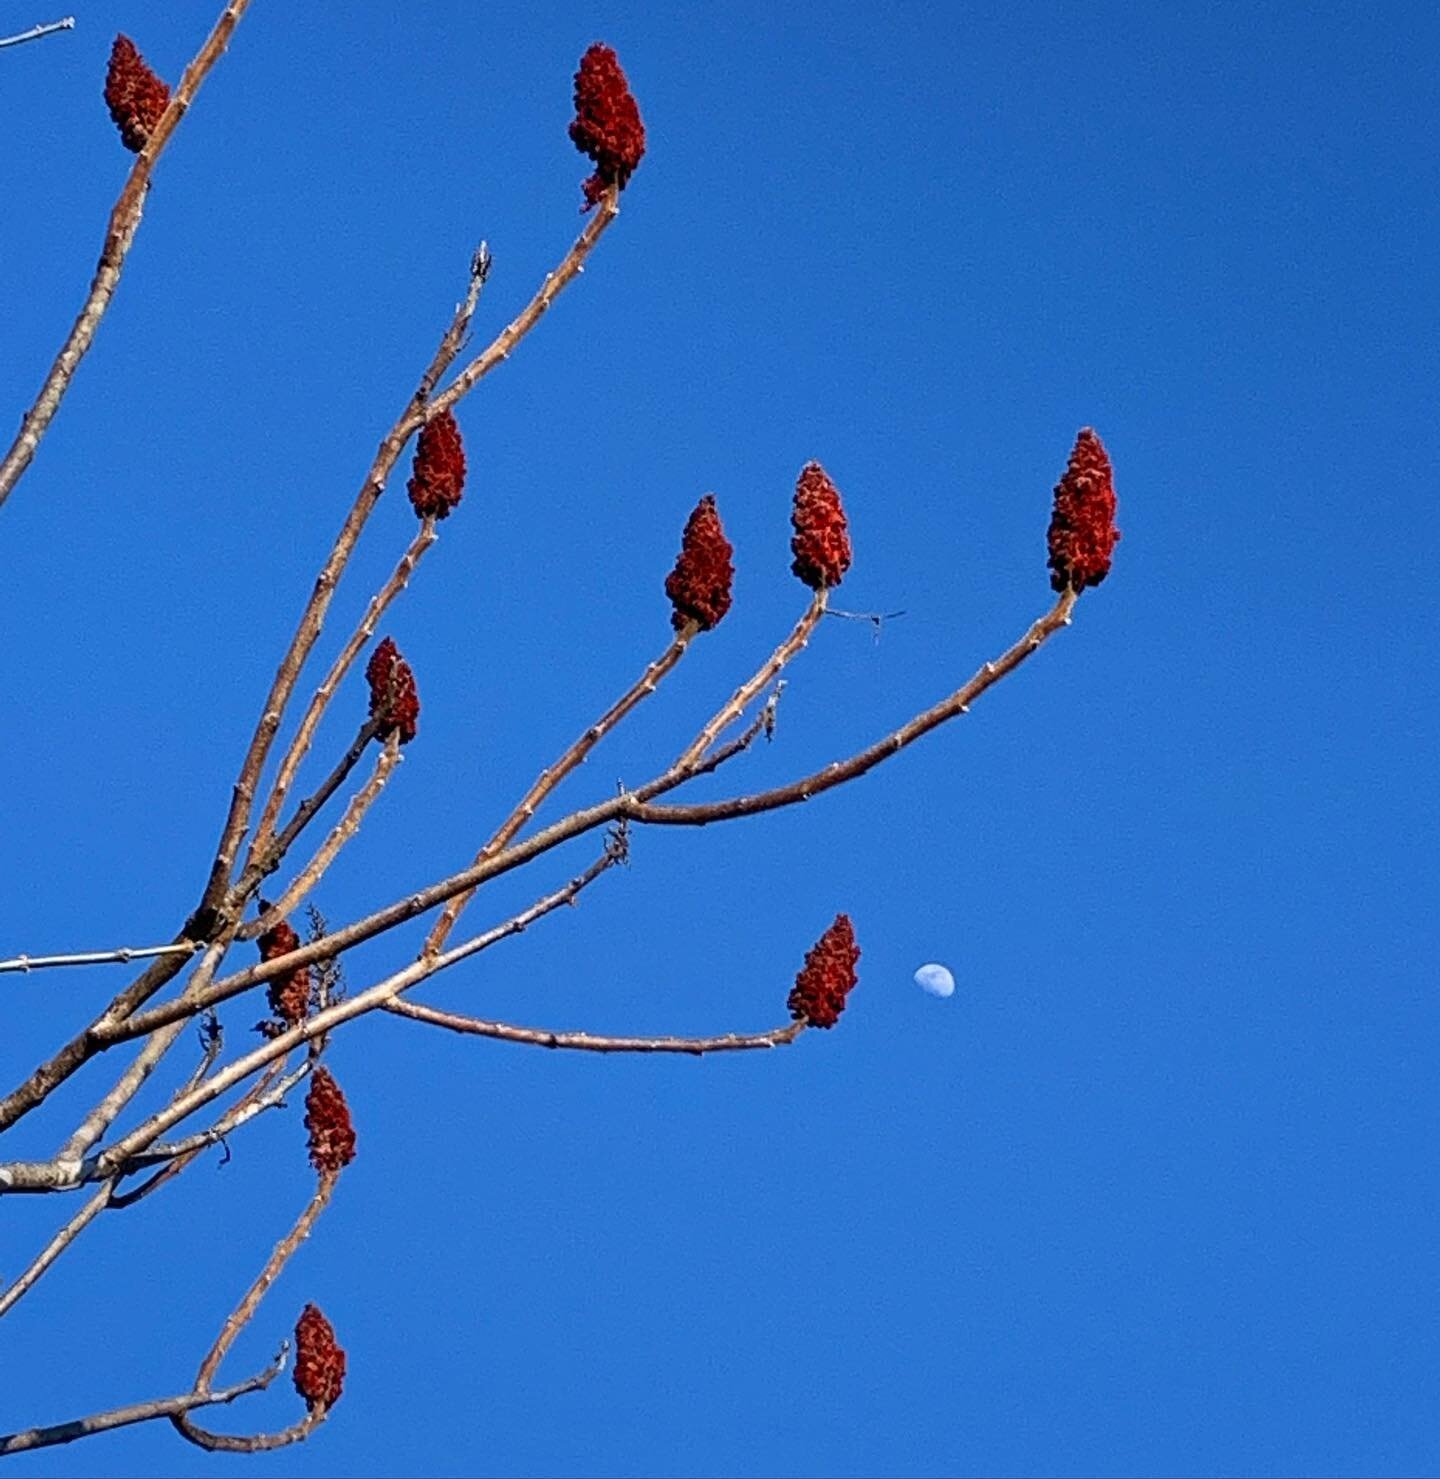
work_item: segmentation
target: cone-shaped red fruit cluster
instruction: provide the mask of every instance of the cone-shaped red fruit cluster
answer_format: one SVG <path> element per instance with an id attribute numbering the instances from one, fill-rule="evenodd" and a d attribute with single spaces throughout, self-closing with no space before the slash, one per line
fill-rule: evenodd
<path id="1" fill-rule="evenodd" d="M 793 556 L 792 571 L 806 584 L 815 590 L 838 586 L 851 563 L 852 553 L 847 520 L 838 490 L 818 462 L 811 461 L 805 465 L 798 478 L 792 511 L 792 524 L 795 532 L 791 542 Z"/>
<path id="2" fill-rule="evenodd" d="M 692 620 L 702 631 L 715 627 L 730 608 L 733 577 L 733 547 L 725 536 L 713 495 L 706 494 L 689 516 L 683 533 L 681 550 L 674 568 L 665 581 L 665 592 L 673 604 L 672 623 L 677 632 Z"/>
<path id="3" fill-rule="evenodd" d="M 366 668 L 366 677 L 370 687 L 370 715 L 377 723 L 382 737 L 397 731 L 400 744 L 410 743 L 417 733 L 420 708 L 413 670 L 401 655 L 393 640 L 387 637 L 377 646 Z"/>
<path id="4" fill-rule="evenodd" d="M 132 41 L 122 33 L 113 42 L 104 92 L 104 98 L 126 148 L 138 154 L 144 147 L 169 102 L 170 88 L 146 64 Z"/>
<path id="5" fill-rule="evenodd" d="M 419 432 L 408 491 L 413 506 L 418 517 L 442 519 L 448 516 L 461 500 L 466 474 L 466 463 L 460 431 L 452 413 L 447 410 L 429 421 Z"/>
<path id="6" fill-rule="evenodd" d="M 586 50 L 575 76 L 575 118 L 569 126 L 569 134 L 576 147 L 595 163 L 595 171 L 583 185 L 586 211 L 594 206 L 612 185 L 623 189 L 645 152 L 645 131 L 636 103 L 614 49 L 597 42 Z"/>
<path id="7" fill-rule="evenodd" d="M 326 1067 L 314 1069 L 306 1098 L 304 1122 L 309 1137 L 308 1146 L 311 1164 L 320 1176 L 334 1176 L 355 1158 L 356 1137 L 347 1103 L 339 1085 Z"/>
<path id="8" fill-rule="evenodd" d="M 1049 564 L 1053 589 L 1079 591 L 1102 582 L 1110 570 L 1114 547 L 1121 537 L 1115 525 L 1116 503 L 1111 462 L 1097 434 L 1088 426 L 1079 432 L 1064 475 L 1054 489 L 1054 505 L 1048 533 Z"/>
<path id="9" fill-rule="evenodd" d="M 277 1023 L 259 1023 L 259 1031 L 272 1033 L 297 1025 L 307 1016 L 310 993 L 310 973 L 308 965 L 272 978 L 267 985 L 267 998 Z M 300 937 L 288 921 L 281 919 L 268 931 L 260 935 L 257 942 L 263 962 L 289 954 L 301 947 Z M 261 899 L 260 908 L 263 914 L 269 906 Z"/>
<path id="10" fill-rule="evenodd" d="M 306 1305 L 295 1326 L 295 1364 L 293 1377 L 296 1390 L 311 1411 L 332 1408 L 342 1394 L 346 1365 L 345 1353 L 336 1341 L 333 1327 L 314 1303 Z"/>
<path id="11" fill-rule="evenodd" d="M 851 920 L 842 912 L 807 954 L 788 999 L 788 1007 L 793 1018 L 821 1028 L 833 1028 L 844 1008 L 847 996 L 857 983 L 856 966 L 860 955 Z"/>

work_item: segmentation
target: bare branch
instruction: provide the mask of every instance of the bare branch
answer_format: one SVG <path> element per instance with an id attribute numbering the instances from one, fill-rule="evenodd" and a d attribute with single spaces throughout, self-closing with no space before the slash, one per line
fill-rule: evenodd
<path id="1" fill-rule="evenodd" d="M 71 15 L 54 22 L 38 24 L 27 31 L 6 37 L 0 37 L 0 48 L 15 46 L 60 32 L 74 29 L 76 19 Z"/>
<path id="2" fill-rule="evenodd" d="M 134 1404 L 48 1427 L 32 1429 L 0 1437 L 0 1456 L 66 1443 L 118 1428 L 161 1418 L 174 1418 L 197 1408 L 230 1403 L 240 1397 L 267 1387 L 284 1368 L 288 1348 L 282 1348 L 270 1366 L 263 1371 L 233 1386 L 212 1392 L 193 1391 L 176 1396 Z"/>
<path id="3" fill-rule="evenodd" d="M 698 629 L 694 622 L 688 622 L 666 649 L 590 728 L 580 735 L 551 766 L 542 771 L 515 809 L 475 857 L 477 866 L 496 856 L 533 817 L 537 809 L 555 788 L 584 761 L 597 744 L 658 687 L 659 682 L 678 665 Z M 474 891 L 470 890 L 455 894 L 438 917 L 423 946 L 423 955 L 432 956 L 439 952 Z"/>
<path id="4" fill-rule="evenodd" d="M 51 423 L 81 361 L 88 350 L 117 287 L 128 252 L 138 229 L 152 172 L 168 142 L 209 73 L 226 49 L 232 33 L 248 6 L 250 0 L 229 0 L 207 39 L 186 70 L 133 167 L 111 213 L 100 258 L 87 298 L 34 403 L 23 418 L 20 432 L 0 464 L 0 506 L 33 460 L 38 445 Z"/>
<path id="5" fill-rule="evenodd" d="M 993 662 L 989 662 L 963 687 L 863 751 L 785 786 L 745 796 L 700 805 L 654 804 L 632 799 L 622 810 L 629 820 L 645 824 L 700 825 L 743 817 L 805 801 L 828 790 L 855 779 L 948 720 L 965 713 L 974 700 L 1019 665 L 1059 629 L 1069 624 L 1077 593 L 1066 590 L 1051 611 L 1034 623 L 1024 637 Z"/>
<path id="6" fill-rule="evenodd" d="M 196 1390 L 207 1390 L 234 1341 L 253 1316 L 267 1292 L 301 1244 L 329 1202 L 338 1178 L 337 1171 L 319 1177 L 316 1191 L 287 1235 L 276 1246 L 266 1263 L 222 1328 L 219 1334 L 202 1361 L 194 1382 Z M 183 1412 L 171 1416 L 174 1426 L 190 1441 L 210 1451 L 249 1452 L 266 1451 L 303 1440 L 327 1415 L 324 1408 L 311 1408 L 300 1421 L 279 1433 L 236 1436 L 213 1433 L 192 1422 Z"/>
<path id="7" fill-rule="evenodd" d="M 656 1036 L 601 1036 L 579 1031 L 558 1031 L 521 1026 L 457 1014 L 401 998 L 385 1003 L 385 1010 L 455 1032 L 554 1049 L 574 1049 L 595 1052 L 679 1053 L 696 1056 L 716 1052 L 774 1048 L 794 1042 L 806 1024 L 800 1020 L 766 1032 L 748 1035 L 731 1034 L 707 1037 Z"/>
<path id="8" fill-rule="evenodd" d="M 188 957 L 203 947 L 193 940 L 184 942 L 145 947 L 121 947 L 111 950 L 61 955 L 39 956 L 21 955 L 0 961 L 0 973 L 26 973 L 43 969 L 131 962 L 138 959 L 169 956 Z"/>
<path id="9" fill-rule="evenodd" d="M 276 673 L 236 781 L 201 908 L 216 908 L 225 894 L 239 844 L 247 828 L 260 773 L 303 666 L 320 633 L 333 593 L 408 438 L 434 417 L 451 408 L 492 368 L 503 360 L 537 322 L 562 288 L 582 270 L 584 261 L 618 212 L 617 191 L 611 190 L 584 231 L 522 312 L 467 368 L 443 394 L 431 398 L 433 387 L 459 351 L 468 317 L 461 318 L 488 273 L 488 252 L 478 251 L 472 262 L 472 296 L 461 306 L 407 408 L 385 436 L 313 588 L 294 635 Z"/>
<path id="10" fill-rule="evenodd" d="M 383 614 L 404 589 L 423 555 L 438 537 L 434 518 L 426 518 L 389 578 L 371 600 L 361 621 L 344 646 L 314 694 L 279 768 L 278 773 L 250 846 L 246 871 L 260 866 L 285 797 L 310 747 L 316 728 L 356 657 L 373 634 Z"/>
<path id="11" fill-rule="evenodd" d="M 810 636 L 827 608 L 828 592 L 822 588 L 816 591 L 807 609 L 791 632 L 761 668 L 739 687 L 728 702 L 717 712 L 675 761 L 673 769 L 688 769 L 702 758 L 728 726 L 739 719 L 753 700 L 807 644 Z"/>
<path id="12" fill-rule="evenodd" d="M 252 938 L 264 933 L 289 914 L 316 885 L 344 845 L 358 833 L 363 818 L 385 785 L 392 770 L 402 760 L 397 731 L 390 735 L 378 756 L 371 776 L 351 800 L 344 815 L 318 849 L 308 864 L 287 888 L 278 902 L 270 906 L 258 919 L 243 926 L 239 933 L 239 938 Z"/>
<path id="13" fill-rule="evenodd" d="M 0 1295 L 0 1317 L 4 1317 L 35 1284 L 79 1235 L 110 1204 L 116 1178 L 112 1177 L 105 1181 L 95 1194 L 65 1226 L 60 1229 L 26 1269 Z"/>

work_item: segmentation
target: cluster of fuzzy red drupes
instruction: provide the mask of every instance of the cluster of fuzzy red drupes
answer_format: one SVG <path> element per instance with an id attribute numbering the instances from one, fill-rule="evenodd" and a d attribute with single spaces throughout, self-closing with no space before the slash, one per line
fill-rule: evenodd
<path id="1" fill-rule="evenodd" d="M 665 590 L 673 606 L 672 623 L 677 632 L 692 621 L 702 631 L 714 628 L 730 608 L 733 577 L 733 548 L 725 536 L 713 495 L 706 494 L 689 516 L 683 533 L 681 550 L 674 568 L 665 581 Z"/>
<path id="2" fill-rule="evenodd" d="M 334 1176 L 355 1158 L 356 1137 L 348 1105 L 338 1084 L 329 1070 L 322 1066 L 314 1070 L 306 1099 L 304 1121 L 309 1137 L 309 1158 L 318 1175 Z"/>
<path id="3" fill-rule="evenodd" d="M 793 1018 L 821 1028 L 833 1028 L 844 1008 L 847 996 L 857 983 L 856 966 L 860 955 L 850 918 L 842 912 L 807 954 L 788 999 L 788 1008 Z"/>
<path id="4" fill-rule="evenodd" d="M 1116 503 L 1111 462 L 1095 430 L 1087 427 L 1079 432 L 1064 475 L 1054 490 L 1054 505 L 1048 533 L 1049 564 L 1053 589 L 1079 591 L 1102 582 L 1110 570 L 1114 547 L 1121 537 L 1115 525 Z"/>
<path id="5" fill-rule="evenodd" d="M 420 708 L 413 671 L 400 653 L 393 640 L 387 637 L 377 646 L 366 668 L 366 677 L 370 687 L 370 714 L 382 736 L 397 731 L 400 744 L 410 743 L 417 733 Z"/>
<path id="6" fill-rule="evenodd" d="M 575 77 L 575 117 L 568 132 L 576 147 L 595 163 L 595 172 L 584 182 L 585 210 L 592 208 L 611 186 L 623 189 L 645 152 L 645 130 L 636 103 L 614 49 L 597 42 L 585 52 Z"/>
<path id="7" fill-rule="evenodd" d="M 452 413 L 447 410 L 431 420 L 420 430 L 408 492 L 418 517 L 444 519 L 461 501 L 466 474 L 466 462 L 459 427 Z"/>
<path id="8" fill-rule="evenodd" d="M 311 989 L 309 966 L 302 966 L 294 970 L 272 978 L 267 986 L 267 999 L 276 1020 L 258 1024 L 258 1030 L 274 1036 L 286 1028 L 298 1025 L 307 1015 Z M 257 942 L 263 962 L 289 954 L 300 948 L 301 941 L 293 927 L 283 919 L 259 937 Z M 263 914 L 270 906 L 261 899 L 260 907 Z"/>
<path id="9" fill-rule="evenodd" d="M 145 146 L 169 102 L 170 88 L 146 64 L 132 41 L 123 34 L 118 34 L 113 44 L 107 74 L 104 97 L 112 119 L 118 127 L 124 146 L 138 154 Z"/>
<path id="10" fill-rule="evenodd" d="M 792 510 L 793 537 L 791 543 L 793 556 L 792 571 L 806 584 L 815 590 L 838 586 L 851 563 L 852 553 L 847 520 L 838 490 L 818 462 L 811 461 L 804 466 L 798 478 Z"/>
<path id="11" fill-rule="evenodd" d="M 297 1392 L 311 1411 L 332 1408 L 342 1394 L 346 1365 L 345 1353 L 336 1341 L 332 1326 L 314 1303 L 306 1305 L 295 1327 L 295 1353 L 294 1384 Z"/>

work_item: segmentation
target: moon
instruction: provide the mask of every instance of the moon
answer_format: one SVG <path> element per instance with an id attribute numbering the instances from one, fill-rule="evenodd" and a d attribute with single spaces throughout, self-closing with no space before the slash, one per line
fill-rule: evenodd
<path id="1" fill-rule="evenodd" d="M 942 999 L 951 997 L 955 989 L 955 980 L 951 971 L 944 965 L 937 963 L 928 963 L 919 967 L 914 974 L 914 982 L 931 996 Z"/>

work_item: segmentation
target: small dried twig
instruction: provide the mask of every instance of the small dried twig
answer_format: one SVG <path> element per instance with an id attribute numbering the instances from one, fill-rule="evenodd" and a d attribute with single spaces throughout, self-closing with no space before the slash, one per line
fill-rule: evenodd
<path id="1" fill-rule="evenodd" d="M 0 1317 L 4 1316 L 27 1293 L 88 1225 L 110 1204 L 116 1179 L 112 1176 L 52 1238 L 31 1263 L 0 1295 Z"/>
<path id="2" fill-rule="evenodd" d="M 807 609 L 790 633 L 760 669 L 738 688 L 731 698 L 711 719 L 674 762 L 673 770 L 687 770 L 703 757 L 728 726 L 739 719 L 752 701 L 806 645 L 827 606 L 828 592 L 822 588 L 816 591 Z"/>
<path id="3" fill-rule="evenodd" d="M 0 48 L 11 47 L 42 38 L 58 32 L 70 30 L 75 27 L 75 18 L 71 15 L 54 22 L 38 24 L 27 31 L 0 38 Z"/>
<path id="4" fill-rule="evenodd" d="M 883 623 L 902 618 L 908 613 L 902 609 L 882 613 L 876 612 L 852 612 L 831 607 L 825 612 L 830 617 L 870 623 L 873 627 L 874 639 L 877 645 L 881 639 Z"/>
<path id="5" fill-rule="evenodd" d="M 692 621 L 680 631 L 661 656 L 649 664 L 642 674 L 589 729 L 583 732 L 551 766 L 543 770 L 517 806 L 475 857 L 476 866 L 499 854 L 534 815 L 541 804 L 566 777 L 578 767 L 601 740 L 658 687 L 659 682 L 677 666 L 698 629 Z M 459 892 L 448 901 L 425 940 L 422 953 L 431 957 L 440 951 L 474 891 Z"/>
<path id="6" fill-rule="evenodd" d="M 377 758 L 371 776 L 351 800 L 343 816 L 318 849 L 310 861 L 287 888 L 278 902 L 270 906 L 258 919 L 243 926 L 239 933 L 240 938 L 252 938 L 264 933 L 294 910 L 319 881 L 344 845 L 358 833 L 363 818 L 384 787 L 391 772 L 401 759 L 398 734 L 392 733 Z"/>
<path id="7" fill-rule="evenodd" d="M 505 359 L 537 322 L 563 287 L 581 271 L 584 261 L 618 211 L 617 191 L 611 191 L 589 224 L 519 316 L 486 348 L 442 395 L 432 396 L 433 388 L 458 353 L 480 285 L 488 274 L 489 252 L 479 250 L 472 262 L 472 292 L 455 316 L 406 409 L 385 436 L 317 579 L 291 642 L 278 667 L 235 785 L 200 909 L 216 908 L 225 894 L 239 844 L 247 828 L 259 776 L 302 669 L 320 633 L 333 593 L 408 438 L 435 416 L 452 407 L 489 371 Z"/>
<path id="8" fill-rule="evenodd" d="M 230 38 L 250 0 L 229 0 L 207 39 L 187 68 L 131 171 L 110 215 L 99 263 L 84 304 L 37 397 L 23 418 L 20 432 L 0 464 L 0 506 L 5 501 L 34 458 L 37 447 L 53 419 L 81 361 L 88 350 L 117 287 L 125 260 L 139 226 L 151 174 L 175 129 L 193 101 L 205 79 L 227 47 Z"/>
<path id="9" fill-rule="evenodd" d="M 230 1403 L 242 1396 L 266 1388 L 284 1368 L 288 1348 L 282 1348 L 270 1365 L 263 1371 L 233 1386 L 216 1391 L 195 1391 L 118 1408 L 61 1424 L 0 1436 L 0 1456 L 66 1443 L 118 1428 L 161 1418 L 172 1418 L 201 1407 Z"/>
<path id="10" fill-rule="evenodd" d="M 280 764 L 275 781 L 250 846 L 247 871 L 264 855 L 285 797 L 310 747 L 316 729 L 327 708 L 356 657 L 373 634 L 383 614 L 404 589 L 423 555 L 438 537 L 434 518 L 427 518 L 386 582 L 371 600 L 361 621 L 340 652 L 313 696 L 294 737 Z"/>
<path id="11" fill-rule="evenodd" d="M 589 883 L 625 858 L 623 838 L 612 837 L 601 855 L 579 875 L 508 920 L 435 957 L 422 958 L 376 984 L 321 1011 L 230 1064 L 185 1097 L 163 1109 L 98 1156 L 93 1172 L 101 1176 L 125 1165 L 167 1131 L 206 1104 L 272 1062 L 350 1020 L 377 1009 L 387 1001 L 445 969 L 523 931 L 541 917 L 571 902 Z M 0 1190 L 29 1191 L 68 1189 L 57 1185 L 53 1164 L 16 1162 L 0 1166 Z M 298 961 L 304 947 L 287 958 Z"/>
<path id="12" fill-rule="evenodd" d="M 943 723 L 966 712 L 975 699 L 1029 657 L 1050 636 L 1069 623 L 1076 596 L 1069 591 L 1001 657 L 984 665 L 963 687 L 863 751 L 783 787 L 698 808 L 650 805 L 653 799 L 714 767 L 704 763 L 688 771 L 673 767 L 651 782 L 576 812 L 452 876 L 421 889 L 279 959 L 255 964 L 216 982 L 197 998 L 200 1005 L 214 1005 L 283 973 L 341 953 L 490 880 L 525 865 L 546 852 L 592 830 L 626 818 L 651 823 L 698 825 L 802 802 L 871 769 Z M 92 1034 L 91 1052 L 148 1033 L 193 1011 L 193 1006 L 177 1000 L 154 1007 L 112 1027 L 99 1027 Z M 717 751 L 717 763 L 744 748 L 753 734 Z M 0 1166 L 0 1190 L 4 1185 L 5 1168 Z"/>
<path id="13" fill-rule="evenodd" d="M 38 956 L 21 955 L 0 961 L 0 973 L 26 973 L 44 969 L 132 962 L 139 959 L 170 956 L 189 957 L 202 947 L 197 941 L 184 942 L 145 947 L 121 947 L 111 950 L 58 955 Z"/>
<path id="14" fill-rule="evenodd" d="M 603 1036 L 580 1031 L 559 1031 L 521 1026 L 448 1012 L 401 997 L 385 1004 L 388 1011 L 455 1032 L 554 1049 L 572 1049 L 595 1052 L 679 1053 L 697 1056 L 709 1053 L 772 1048 L 794 1042 L 806 1025 L 802 1020 L 766 1032 L 748 1035 L 733 1034 L 705 1037 L 656 1036 Z"/>

